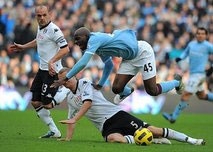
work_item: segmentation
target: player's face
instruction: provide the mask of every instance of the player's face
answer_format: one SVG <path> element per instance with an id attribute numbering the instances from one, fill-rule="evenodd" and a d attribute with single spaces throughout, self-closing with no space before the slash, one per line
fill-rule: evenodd
<path id="1" fill-rule="evenodd" d="M 196 37 L 199 42 L 201 42 L 205 40 L 206 40 L 207 36 L 206 32 L 204 31 L 206 30 L 198 30 L 196 34 Z"/>
<path id="2" fill-rule="evenodd" d="M 86 50 L 87 46 L 87 41 L 88 43 L 87 37 L 85 35 L 81 35 L 81 36 L 78 35 L 74 37 L 74 43 L 79 46 L 82 51 Z"/>
<path id="3" fill-rule="evenodd" d="M 36 14 L 36 18 L 39 25 L 39 27 L 43 27 L 47 25 L 50 21 L 50 15 L 48 11 L 47 7 L 43 7 L 45 6 L 36 8 L 35 12 Z"/>

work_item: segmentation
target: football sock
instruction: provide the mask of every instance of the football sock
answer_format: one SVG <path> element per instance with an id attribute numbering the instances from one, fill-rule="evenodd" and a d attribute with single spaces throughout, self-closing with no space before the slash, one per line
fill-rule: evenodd
<path id="1" fill-rule="evenodd" d="M 158 83 L 160 84 L 162 89 L 162 93 L 165 93 L 170 91 L 176 87 L 178 87 L 180 82 L 176 80 L 171 80 L 173 81 L 169 81 Z"/>
<path id="2" fill-rule="evenodd" d="M 41 108 L 38 112 L 37 110 L 37 114 L 40 119 L 48 126 L 49 126 L 49 129 L 54 132 L 57 131 L 59 131 L 52 118 L 50 114 L 50 111 L 44 108 Z"/>
<path id="3" fill-rule="evenodd" d="M 163 137 L 170 139 L 177 140 L 178 141 L 185 142 L 187 140 L 188 136 L 186 134 L 178 132 L 178 131 L 173 130 L 169 128 L 163 128 Z"/>
<path id="4" fill-rule="evenodd" d="M 125 86 L 123 92 L 119 93 L 120 96 L 129 96 L 127 95 L 131 94 L 131 88 L 127 86 Z"/>
<path id="5" fill-rule="evenodd" d="M 180 101 L 179 103 L 175 108 L 172 114 L 172 119 L 176 120 L 177 118 L 180 114 L 188 105 L 188 103 L 184 101 Z"/>
<path id="6" fill-rule="evenodd" d="M 191 137 L 187 137 L 185 141 L 188 143 L 193 144 L 195 144 L 197 140 L 197 139 Z"/>
<path id="7" fill-rule="evenodd" d="M 197 141 L 197 139 L 190 137 L 183 133 L 173 130 L 169 128 L 163 128 L 163 137 L 170 139 L 176 140 L 182 142 L 186 142 L 191 144 L 195 144 Z"/>
<path id="8" fill-rule="evenodd" d="M 211 92 L 210 91 L 207 95 L 207 100 L 211 101 L 212 103 L 213 99 L 213 93 Z"/>
<path id="9" fill-rule="evenodd" d="M 128 144 L 134 144 L 135 143 L 134 138 L 132 135 L 128 135 L 124 136 L 126 139 Z"/>

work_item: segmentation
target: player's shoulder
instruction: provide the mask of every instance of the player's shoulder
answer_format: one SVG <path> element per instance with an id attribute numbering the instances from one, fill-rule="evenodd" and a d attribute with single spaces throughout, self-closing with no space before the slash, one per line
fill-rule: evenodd
<path id="1" fill-rule="evenodd" d="M 194 45 L 198 43 L 197 40 L 193 40 L 189 42 L 188 45 Z"/>
<path id="2" fill-rule="evenodd" d="M 213 44 L 209 41 L 205 40 L 204 43 L 208 46 L 213 47 Z"/>
<path id="3" fill-rule="evenodd" d="M 79 84 L 80 86 L 91 85 L 92 83 L 89 79 L 85 78 L 81 78 L 80 80 L 79 78 Z"/>
<path id="4" fill-rule="evenodd" d="M 60 29 L 55 23 L 51 22 L 48 26 L 48 30 L 49 34 L 53 34 L 58 32 L 61 31 Z"/>
<path id="5" fill-rule="evenodd" d="M 106 33 L 98 32 L 91 32 L 90 35 L 90 39 L 96 39 L 102 37 L 106 35 Z"/>

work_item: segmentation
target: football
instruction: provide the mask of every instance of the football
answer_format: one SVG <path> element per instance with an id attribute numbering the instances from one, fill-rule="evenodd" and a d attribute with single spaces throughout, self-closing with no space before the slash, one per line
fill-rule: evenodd
<path id="1" fill-rule="evenodd" d="M 151 144 L 153 139 L 153 135 L 151 131 L 149 129 L 145 128 L 140 128 L 136 130 L 134 134 L 134 139 L 136 144 L 139 145 L 146 146 Z"/>

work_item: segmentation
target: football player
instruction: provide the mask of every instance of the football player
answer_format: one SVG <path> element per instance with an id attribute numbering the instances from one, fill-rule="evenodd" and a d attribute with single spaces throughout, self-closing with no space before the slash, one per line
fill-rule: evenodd
<path id="1" fill-rule="evenodd" d="M 50 20 L 50 16 L 51 18 L 49 7 L 44 5 L 40 5 L 35 7 L 35 16 L 37 20 L 38 24 L 37 36 L 34 40 L 25 44 L 20 44 L 14 43 L 11 47 L 12 50 L 20 51 L 25 50 L 31 48 L 37 47 L 37 51 L 40 59 L 40 63 L 39 70 L 36 75 L 32 83 L 30 90 L 32 93 L 32 99 L 31 103 L 35 110 L 38 116 L 49 128 L 47 134 L 41 136 L 40 138 L 61 137 L 61 133 L 55 124 L 50 114 L 49 110 L 44 107 L 53 101 L 51 100 L 55 95 L 59 87 L 54 88 L 50 88 L 50 86 L 54 81 L 54 80 L 58 79 L 57 75 L 58 71 L 62 68 L 61 59 L 64 56 L 69 52 L 68 44 L 62 32 L 57 25 L 56 25 Z"/>
<path id="2" fill-rule="evenodd" d="M 105 64 L 102 76 L 97 85 L 93 86 L 100 90 L 105 83 L 113 68 L 112 57 L 121 57 L 122 61 L 119 67 L 119 69 L 115 77 L 112 88 L 113 93 L 117 94 L 114 99 L 114 103 L 118 104 L 132 93 L 134 89 L 127 86 L 127 83 L 139 72 L 141 72 L 143 77 L 144 86 L 147 93 L 152 96 L 156 96 L 160 94 L 165 93 L 175 88 L 179 95 L 182 91 L 184 86 L 179 75 L 176 75 L 175 80 L 158 83 L 156 81 L 156 66 L 154 52 L 150 44 L 145 41 L 137 41 L 136 37 L 136 33 L 130 29 L 120 30 L 116 30 L 111 34 L 107 33 L 95 32 L 90 32 L 86 27 L 81 27 L 75 31 L 74 36 L 74 40 L 75 44 L 79 46 L 84 53 L 82 57 L 73 67 L 67 74 L 64 78 L 62 78 L 55 82 L 52 86 L 56 87 L 61 85 L 74 76 L 84 68 L 92 57 L 95 54 L 99 55 L 102 60 Z"/>

